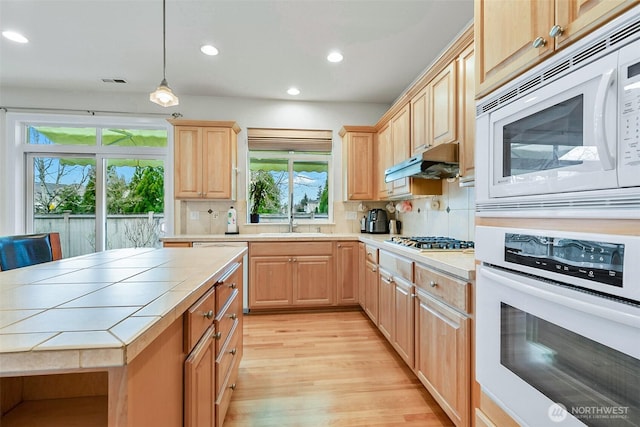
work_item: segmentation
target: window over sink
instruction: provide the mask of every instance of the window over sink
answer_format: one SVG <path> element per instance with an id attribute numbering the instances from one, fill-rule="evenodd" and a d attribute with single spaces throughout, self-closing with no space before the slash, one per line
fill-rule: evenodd
<path id="1" fill-rule="evenodd" d="M 249 150 L 248 159 L 247 193 L 248 197 L 248 222 L 273 223 L 289 223 L 292 214 L 294 223 L 302 224 L 331 222 L 333 216 L 332 197 L 333 192 L 331 154 L 332 142 L 331 131 L 317 131 L 270 129 L 248 129 Z"/>

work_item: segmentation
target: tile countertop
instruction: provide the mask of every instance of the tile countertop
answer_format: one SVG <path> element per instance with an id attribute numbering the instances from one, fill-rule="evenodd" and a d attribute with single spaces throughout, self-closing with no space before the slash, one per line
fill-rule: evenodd
<path id="1" fill-rule="evenodd" d="M 212 248 L 117 249 L 6 271 L 0 273 L 0 376 L 22 375 L 36 372 L 101 368 L 126 365 L 201 297 L 234 260 L 238 259 L 247 251 L 244 247 L 216 247 Z"/>
<path id="2" fill-rule="evenodd" d="M 444 273 L 456 276 L 464 280 L 471 281 L 475 280 L 475 255 L 473 251 L 468 252 L 438 251 L 422 252 L 418 250 L 404 247 L 386 241 L 392 237 L 387 234 L 338 233 L 334 234 L 326 233 L 295 233 L 270 233 L 227 235 L 220 234 L 214 235 L 182 235 L 162 238 L 163 242 L 214 242 L 237 241 L 253 242 L 272 241 L 284 241 L 307 240 L 323 241 L 346 240 L 360 241 L 397 254 L 405 256 L 410 259 Z"/>

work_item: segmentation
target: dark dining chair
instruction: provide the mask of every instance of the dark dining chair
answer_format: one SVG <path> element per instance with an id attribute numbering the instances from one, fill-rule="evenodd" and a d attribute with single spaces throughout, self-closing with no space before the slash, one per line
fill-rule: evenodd
<path id="1" fill-rule="evenodd" d="M 17 235 L 0 237 L 0 271 L 4 271 L 57 260 L 62 258 L 59 233 L 55 232 L 46 233 L 23 235 Z"/>

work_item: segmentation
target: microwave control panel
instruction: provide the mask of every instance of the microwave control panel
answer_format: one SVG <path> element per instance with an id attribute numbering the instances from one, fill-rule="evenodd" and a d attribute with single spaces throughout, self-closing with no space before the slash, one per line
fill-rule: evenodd
<path id="1" fill-rule="evenodd" d="M 637 41 L 621 49 L 619 55 L 619 85 L 620 89 L 619 104 L 620 123 L 619 128 L 620 151 L 619 155 L 620 161 L 620 186 L 634 186 L 639 185 L 637 181 L 640 174 L 640 50 L 640 41 Z"/>

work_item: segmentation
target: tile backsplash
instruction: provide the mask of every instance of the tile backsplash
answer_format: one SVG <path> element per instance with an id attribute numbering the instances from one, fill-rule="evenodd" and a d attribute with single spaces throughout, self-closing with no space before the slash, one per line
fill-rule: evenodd
<path id="1" fill-rule="evenodd" d="M 474 237 L 474 187 L 459 187 L 458 182 L 443 181 L 443 195 L 439 196 L 411 199 L 412 211 L 388 215 L 390 219 L 395 217 L 402 221 L 402 235 L 441 235 L 472 241 Z M 177 201 L 175 211 L 177 215 L 176 234 L 200 235 L 205 234 L 224 234 L 227 229 L 226 222 L 227 210 L 232 206 L 236 209 L 240 233 L 247 234 L 288 231 L 288 224 L 246 224 L 247 210 L 246 201 Z M 387 201 L 380 202 L 334 202 L 334 222 L 330 224 L 299 224 L 295 231 L 304 232 L 343 233 L 360 233 L 360 219 L 365 215 L 367 210 L 373 208 L 385 208 Z"/>

